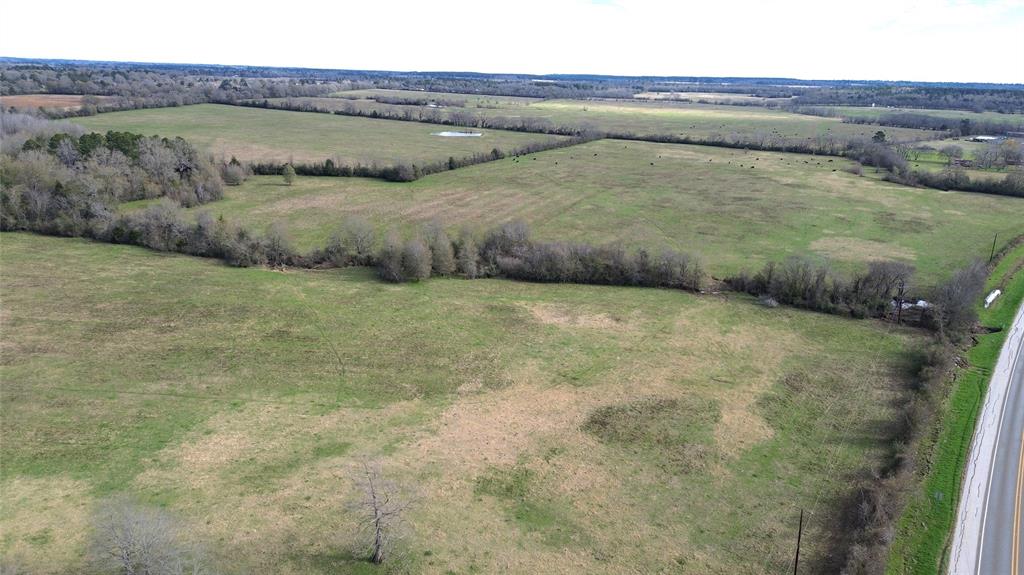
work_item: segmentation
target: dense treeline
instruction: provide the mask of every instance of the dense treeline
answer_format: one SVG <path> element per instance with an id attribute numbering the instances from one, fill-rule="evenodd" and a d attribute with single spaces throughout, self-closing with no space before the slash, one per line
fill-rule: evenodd
<path id="1" fill-rule="evenodd" d="M 964 170 L 954 166 L 938 172 L 933 172 L 914 170 L 905 177 L 892 176 L 892 181 L 906 185 L 913 185 L 945 190 L 951 190 L 1020 197 L 1024 197 L 1024 170 L 1018 169 L 1010 170 L 1003 178 L 993 177 L 971 177 Z"/>
<path id="2" fill-rule="evenodd" d="M 378 102 L 384 104 L 406 106 L 423 106 L 456 107 L 461 108 L 466 106 L 466 99 L 440 98 L 417 98 L 377 95 L 373 99 Z M 345 98 L 344 93 L 340 97 Z"/>
<path id="3" fill-rule="evenodd" d="M 871 262 L 865 272 L 847 277 L 837 274 L 826 263 L 795 257 L 780 263 L 770 262 L 753 275 L 744 272 L 726 279 L 726 283 L 731 289 L 762 297 L 768 303 L 784 304 L 822 312 L 857 317 L 884 317 L 892 311 L 893 302 L 898 295 L 905 293 L 912 280 L 913 268 L 904 264 L 893 262 Z"/>
<path id="4" fill-rule="evenodd" d="M 892 146 L 883 141 L 855 140 L 850 143 L 844 155 L 862 164 L 887 170 L 886 180 L 905 185 L 926 187 L 944 190 L 952 190 L 1020 197 L 1024 197 L 1024 171 L 1018 167 L 1010 169 L 1002 178 L 997 175 L 972 177 L 963 169 L 954 164 L 939 172 L 912 169 L 907 158 L 913 151 L 905 146 Z M 1009 141 L 1010 146 L 988 147 L 995 152 L 995 156 L 983 164 L 979 162 L 979 166 L 988 167 L 992 166 L 1007 167 L 1006 159 L 1019 164 L 1020 150 L 1016 143 Z M 1006 150 L 1005 154 L 998 150 Z"/>
<path id="5" fill-rule="evenodd" d="M 84 66 L 57 67 L 16 65 L 0 67 L 0 95 L 31 94 L 73 94 L 89 96 L 107 96 L 107 99 L 85 98 L 80 108 L 71 110 L 43 109 L 49 117 L 81 116 L 117 110 L 178 106 L 201 103 L 232 103 L 244 99 L 310 96 L 323 96 L 335 91 L 357 87 L 353 84 L 319 81 L 313 79 L 220 77 L 211 75 L 197 75 L 181 70 L 136 69 L 131 67 L 99 68 Z"/>
<path id="6" fill-rule="evenodd" d="M 414 281 L 435 275 L 447 275 L 456 272 L 466 277 L 500 277 L 533 282 L 658 287 L 699 291 L 704 280 L 704 273 L 699 262 L 690 256 L 669 249 L 653 255 L 643 249 L 631 252 L 616 244 L 599 246 L 578 243 L 540 242 L 532 240 L 527 226 L 521 222 L 510 222 L 488 232 L 479 243 L 469 233 L 463 233 L 457 242 L 451 242 L 437 223 L 428 227 L 420 238 L 415 238 L 402 245 L 393 237 L 386 239 L 377 259 L 380 278 L 390 281 Z"/>
<path id="7" fill-rule="evenodd" d="M 21 150 L 0 155 L 0 229 L 37 231 L 45 233 L 76 236 L 95 234 L 97 221 L 110 221 L 115 206 L 122 201 L 164 197 L 184 206 L 194 206 L 222 198 L 222 183 L 216 167 L 181 138 L 165 139 L 121 132 L 80 134 L 58 133 L 50 135 L 44 132 L 25 139 Z"/>
<path id="8" fill-rule="evenodd" d="M 913 285 L 913 267 L 897 262 L 876 261 L 870 263 L 865 271 L 848 275 L 835 274 L 828 263 L 800 257 L 792 257 L 781 263 L 769 262 L 757 273 L 742 272 L 724 281 L 731 289 L 757 296 L 770 305 L 783 304 L 826 313 L 862 318 L 868 317 L 879 318 L 892 316 L 917 323 L 942 334 L 960 334 L 970 327 L 974 320 L 974 305 L 987 275 L 984 264 L 975 262 L 955 274 L 931 293 L 915 293 Z M 921 307 L 911 304 L 925 298 L 928 304 Z M 904 316 L 900 311 L 913 310 Z"/>
<path id="9" fill-rule="evenodd" d="M 941 131 L 960 136 L 1003 134 L 1024 130 L 1024 119 L 1008 119 L 1002 122 L 964 118 L 956 119 L 920 112 L 884 112 L 875 117 L 847 114 L 841 108 L 797 106 L 788 109 L 795 113 L 825 117 L 839 117 L 844 123 L 865 124 Z"/>
<path id="10" fill-rule="evenodd" d="M 1011 121 L 1000 122 L 975 120 L 964 118 L 958 120 L 920 113 L 902 112 L 883 114 L 876 118 L 842 116 L 844 123 L 875 124 L 883 126 L 924 129 L 941 131 L 963 136 L 997 134 L 1003 134 L 1020 131 L 1024 128 L 1023 123 Z"/>
<path id="11" fill-rule="evenodd" d="M 443 75 L 415 78 L 397 78 L 379 79 L 375 81 L 376 87 L 386 89 L 419 90 L 444 93 L 561 99 L 591 98 L 595 97 L 614 98 L 631 98 L 633 94 L 643 90 L 643 86 L 633 81 L 621 79 L 606 78 L 602 80 L 575 80 L 563 79 L 538 82 L 530 78 L 489 78 L 483 75 L 472 75 L 464 74 L 457 77 L 447 77 Z"/>
<path id="12" fill-rule="evenodd" d="M 1024 113 L 1024 90 L 1004 88 L 983 88 L 975 87 L 885 85 L 881 86 L 841 87 L 828 87 L 806 91 L 793 97 L 793 104 L 799 106 L 843 105 L 848 106 L 876 106 L 900 108 L 951 109 L 980 112 L 989 111 L 1008 113 Z"/>
<path id="13" fill-rule="evenodd" d="M 330 158 L 322 162 L 306 163 L 294 163 L 258 162 L 250 164 L 253 173 L 257 175 L 282 175 L 287 166 L 291 166 L 297 175 L 314 176 L 358 177 L 380 178 L 388 181 L 407 182 L 432 174 L 521 155 L 577 145 L 594 139 L 593 137 L 575 136 L 524 144 L 507 151 L 495 147 L 489 152 L 479 152 L 458 158 L 451 156 L 446 160 L 421 164 L 403 163 L 386 166 L 356 164 L 352 165 L 337 163 Z"/>

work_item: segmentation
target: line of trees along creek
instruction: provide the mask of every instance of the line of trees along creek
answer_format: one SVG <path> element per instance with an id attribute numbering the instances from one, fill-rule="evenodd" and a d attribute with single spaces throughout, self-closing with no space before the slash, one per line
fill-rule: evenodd
<path id="1" fill-rule="evenodd" d="M 282 175 L 289 165 L 297 175 L 306 176 L 364 177 L 384 179 L 388 181 L 403 182 L 413 181 L 428 175 L 498 160 L 508 157 L 528 154 L 572 146 L 591 141 L 596 138 L 583 135 L 524 144 L 508 150 L 494 148 L 489 152 L 480 152 L 458 158 L 451 156 L 446 160 L 419 164 L 407 162 L 384 166 L 373 164 L 367 165 L 358 163 L 350 165 L 335 161 L 329 158 L 321 162 L 303 163 L 255 162 L 248 165 L 255 175 Z"/>
<path id="2" fill-rule="evenodd" d="M 861 124 L 870 124 L 906 128 L 933 130 L 961 136 L 1002 134 L 1024 130 L 1024 120 L 1006 121 L 974 120 L 967 118 L 957 119 L 933 115 L 926 112 L 901 111 L 897 112 L 883 112 L 876 117 L 849 115 L 842 108 L 795 106 L 786 109 L 795 113 L 825 117 L 839 117 L 844 123 Z"/>
<path id="3" fill-rule="evenodd" d="M 951 165 L 940 171 L 913 170 L 908 160 L 913 151 L 910 147 L 903 145 L 891 145 L 884 141 L 884 132 L 879 132 L 873 140 L 861 140 L 851 143 L 844 155 L 860 164 L 875 167 L 886 171 L 885 179 L 898 184 L 939 189 L 1020 197 L 1024 197 L 1024 169 L 1020 166 L 1009 166 L 1002 178 L 992 176 L 980 177 L 971 177 L 968 172 L 958 166 Z M 859 173 L 860 169 L 858 165 L 853 172 Z"/>

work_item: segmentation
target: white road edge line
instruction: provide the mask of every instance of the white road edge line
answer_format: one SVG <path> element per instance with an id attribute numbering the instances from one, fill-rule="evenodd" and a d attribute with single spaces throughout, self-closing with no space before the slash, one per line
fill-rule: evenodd
<path id="1" fill-rule="evenodd" d="M 968 461 L 961 490 L 948 573 L 952 575 L 977 575 L 980 563 L 987 503 L 989 496 L 994 455 L 1015 364 L 1024 342 L 1024 303 L 1018 309 L 1009 334 L 1000 352 L 996 367 L 993 372 L 968 455 Z M 994 419 L 996 424 L 994 438 L 991 425 Z"/>

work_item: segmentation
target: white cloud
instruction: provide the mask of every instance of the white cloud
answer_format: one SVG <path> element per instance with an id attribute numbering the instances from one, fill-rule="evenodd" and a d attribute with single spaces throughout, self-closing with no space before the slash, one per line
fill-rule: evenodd
<path id="1" fill-rule="evenodd" d="M 431 2 L 249 2 L 235 4 L 194 0 L 152 4 L 108 0 L 47 2 L 45 14 L 28 2 L 6 2 L 1 12 L 0 54 L 8 56 L 406 70 L 464 70 L 494 72 L 728 76 L 1024 82 L 1024 1 L 900 0 L 866 0 L 855 3 L 802 0 L 771 2 L 712 1 L 662 2 L 651 0 L 524 0 L 514 3 L 455 0 Z"/>

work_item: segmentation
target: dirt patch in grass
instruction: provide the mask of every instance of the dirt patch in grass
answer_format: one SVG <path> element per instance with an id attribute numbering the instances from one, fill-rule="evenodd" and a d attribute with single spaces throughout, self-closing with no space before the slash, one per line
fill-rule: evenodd
<path id="1" fill-rule="evenodd" d="M 39 478 L 17 477 L 0 485 L 3 503 L 0 515 L 0 529 L 2 540 L 0 568 L 17 565 L 39 574 L 72 572 L 81 559 L 80 552 L 84 547 L 92 501 L 86 483 L 58 477 Z"/>
<path id="2" fill-rule="evenodd" d="M 810 248 L 814 251 L 835 260 L 852 262 L 859 261 L 882 260 L 892 261 L 903 260 L 914 260 L 917 254 L 910 249 L 877 241 L 857 238 L 832 236 L 821 238 L 810 243 Z"/>
<path id="3" fill-rule="evenodd" d="M 554 305 L 535 304 L 528 307 L 534 318 L 544 324 L 566 327 L 576 327 L 606 329 L 624 328 L 630 326 L 627 319 L 615 317 L 602 313 L 587 313 L 581 310 Z"/>

